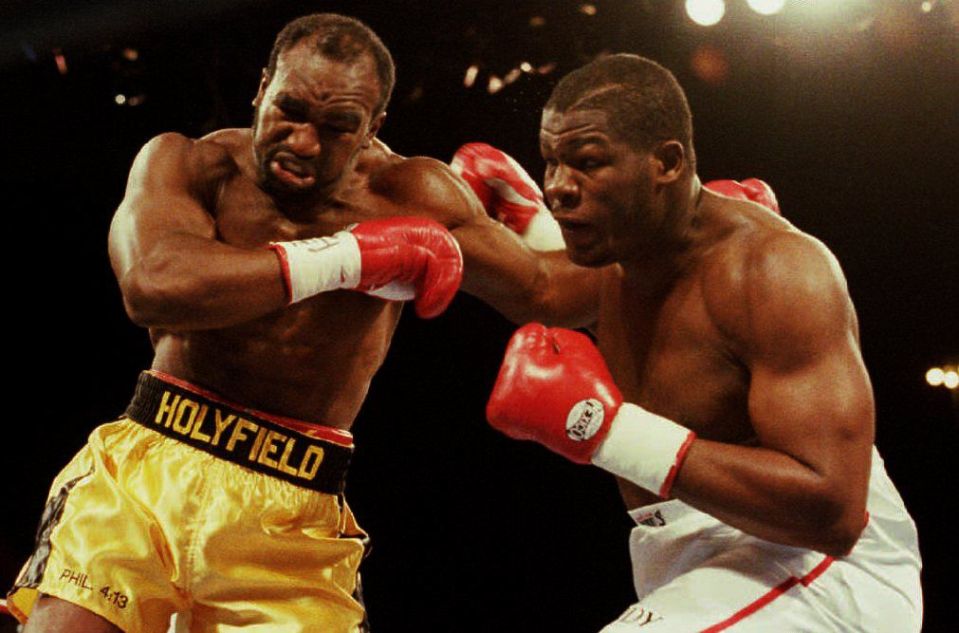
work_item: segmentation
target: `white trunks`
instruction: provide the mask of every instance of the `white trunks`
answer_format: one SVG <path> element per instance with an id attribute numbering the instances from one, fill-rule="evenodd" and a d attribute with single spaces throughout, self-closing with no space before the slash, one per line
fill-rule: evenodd
<path id="1" fill-rule="evenodd" d="M 754 632 L 919 633 L 922 623 L 922 600 L 919 576 L 921 565 L 915 526 L 887 475 L 881 458 L 874 448 L 868 504 L 869 521 L 858 543 L 848 556 L 836 559 L 815 551 L 775 544 L 749 535 L 675 499 L 629 512 L 637 524 L 629 537 L 635 588 L 640 600 L 601 633 L 677 633 Z"/>

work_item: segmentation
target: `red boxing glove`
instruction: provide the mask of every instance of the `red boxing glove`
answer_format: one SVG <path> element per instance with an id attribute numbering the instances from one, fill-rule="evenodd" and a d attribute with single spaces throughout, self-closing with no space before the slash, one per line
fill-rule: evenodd
<path id="1" fill-rule="evenodd" d="M 412 217 L 393 217 L 362 222 L 349 229 L 329 236 L 286 242 L 276 242 L 269 245 L 278 255 L 290 302 L 296 302 L 322 292 L 339 289 L 353 289 L 390 300 L 413 300 L 417 314 L 423 318 L 431 318 L 443 312 L 455 296 L 462 278 L 463 262 L 458 243 L 444 226 L 432 220 Z"/>
<path id="2" fill-rule="evenodd" d="M 531 323 L 517 330 L 510 342 L 487 407 L 487 417 L 491 425 L 514 439 L 532 439 L 577 463 L 592 463 L 665 498 L 669 497 L 672 485 L 696 436 L 691 430 L 631 403 L 624 402 L 603 359 L 588 337 L 573 331 Z"/>
<path id="3" fill-rule="evenodd" d="M 755 202 L 777 213 L 781 213 L 775 193 L 769 185 L 760 179 L 751 178 L 740 182 L 733 180 L 716 180 L 708 182 L 703 186 L 714 192 L 736 199 Z"/>
<path id="4" fill-rule="evenodd" d="M 561 230 L 546 206 L 542 192 L 535 182 L 518 162 L 505 153 L 489 145 L 477 142 L 463 145 L 455 154 L 451 163 L 451 169 L 465 180 L 480 200 L 489 215 L 518 234 L 529 248 L 539 251 L 561 250 L 565 248 Z"/>
<path id="5" fill-rule="evenodd" d="M 361 254 L 360 280 L 355 289 L 391 299 L 392 288 L 403 294 L 403 286 L 412 287 L 416 313 L 423 318 L 432 318 L 442 313 L 453 299 L 461 283 L 463 267 L 462 255 L 457 242 L 444 226 L 433 220 L 408 217 L 399 217 L 361 222 L 350 231 L 357 241 Z"/>
<path id="6" fill-rule="evenodd" d="M 534 440 L 577 463 L 588 463 L 606 434 L 622 403 L 622 396 L 615 384 L 599 352 L 588 337 L 578 332 L 531 323 L 520 328 L 512 337 L 486 410 L 490 424 L 512 438 Z"/>
<path id="7" fill-rule="evenodd" d="M 489 214 L 518 234 L 523 234 L 534 216 L 542 209 L 546 208 L 541 190 L 525 170 L 507 154 L 485 143 L 474 142 L 465 144 L 457 150 L 451 162 L 451 168 L 469 184 Z"/>

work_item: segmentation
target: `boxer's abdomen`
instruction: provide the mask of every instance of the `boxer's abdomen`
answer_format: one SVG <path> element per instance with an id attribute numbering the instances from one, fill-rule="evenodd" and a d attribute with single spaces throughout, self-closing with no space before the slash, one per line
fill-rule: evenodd
<path id="1" fill-rule="evenodd" d="M 383 361 L 399 318 L 401 304 L 384 302 L 356 292 L 341 291 L 324 294 L 252 322 L 225 329 L 182 333 L 153 332 L 156 350 L 153 368 L 168 373 L 209 389 L 241 404 L 264 411 L 341 428 L 350 427 L 366 395 L 372 377 Z"/>

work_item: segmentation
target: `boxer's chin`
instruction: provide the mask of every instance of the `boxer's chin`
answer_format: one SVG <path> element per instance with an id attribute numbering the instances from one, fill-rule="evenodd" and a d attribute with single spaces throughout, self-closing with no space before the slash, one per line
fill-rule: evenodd
<path id="1" fill-rule="evenodd" d="M 579 266 L 586 267 L 600 267 L 613 263 L 613 256 L 594 239 L 585 240 L 574 237 L 571 232 L 564 227 L 563 234 L 566 247 L 566 253 L 571 262 Z"/>

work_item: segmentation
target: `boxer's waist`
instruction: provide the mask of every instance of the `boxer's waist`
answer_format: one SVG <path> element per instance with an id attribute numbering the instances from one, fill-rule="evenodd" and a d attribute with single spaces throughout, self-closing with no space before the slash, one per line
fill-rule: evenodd
<path id="1" fill-rule="evenodd" d="M 125 413 L 128 418 L 148 428 L 198 449 L 255 471 L 285 480 L 295 485 L 331 494 L 340 494 L 344 488 L 346 475 L 353 450 L 351 434 L 345 431 L 267 414 L 237 405 L 178 379 L 155 372 L 142 372 L 139 378 L 133 398 Z"/>

